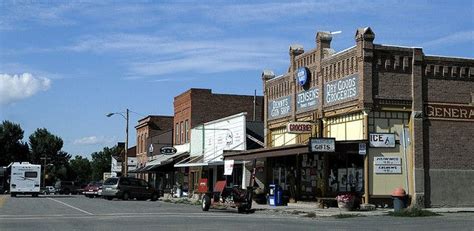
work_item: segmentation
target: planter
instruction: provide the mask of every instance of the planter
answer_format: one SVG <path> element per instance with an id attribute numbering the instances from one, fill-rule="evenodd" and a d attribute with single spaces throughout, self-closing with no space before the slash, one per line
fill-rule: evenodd
<path id="1" fill-rule="evenodd" d="M 348 211 L 352 210 L 353 205 L 354 201 L 352 200 L 353 201 L 346 202 L 338 201 L 338 207 L 343 210 Z"/>

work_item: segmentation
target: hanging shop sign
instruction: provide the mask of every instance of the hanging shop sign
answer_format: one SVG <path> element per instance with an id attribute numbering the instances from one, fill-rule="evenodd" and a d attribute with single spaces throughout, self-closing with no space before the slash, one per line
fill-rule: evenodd
<path id="1" fill-rule="evenodd" d="M 303 91 L 297 94 L 296 99 L 296 108 L 297 112 L 302 112 L 311 110 L 315 110 L 317 108 L 319 100 L 319 89 L 315 88 L 313 88 L 305 91 Z"/>
<path id="2" fill-rule="evenodd" d="M 336 104 L 352 100 L 357 99 L 359 95 L 359 78 L 358 74 L 352 74 L 352 75 L 333 81 L 324 84 L 324 101 L 325 105 L 329 105 Z"/>
<path id="3" fill-rule="evenodd" d="M 425 116 L 430 119 L 447 120 L 470 121 L 474 121 L 474 106 L 466 105 L 457 105 L 437 104 L 426 104 L 425 107 Z"/>
<path id="4" fill-rule="evenodd" d="M 310 74 L 309 70 L 305 67 L 299 67 L 296 74 L 296 78 L 299 85 L 303 87 L 309 82 L 309 74 Z"/>
<path id="5" fill-rule="evenodd" d="M 270 120 L 285 117 L 290 115 L 292 106 L 291 103 L 291 96 L 287 96 L 276 99 L 277 100 L 272 100 L 268 102 L 268 112 L 267 112 L 269 121 Z"/>
<path id="6" fill-rule="evenodd" d="M 383 174 L 401 174 L 402 172 L 401 165 L 375 165 L 374 168 L 374 173 Z"/>
<path id="7" fill-rule="evenodd" d="M 310 145 L 310 152 L 335 152 L 335 139 L 333 138 L 311 138 L 309 143 Z"/>
<path id="8" fill-rule="evenodd" d="M 160 153 L 164 155 L 172 155 L 176 153 L 177 151 L 177 149 L 171 146 L 165 146 L 160 148 Z"/>
<path id="9" fill-rule="evenodd" d="M 287 132 L 290 133 L 302 134 L 307 133 L 312 133 L 314 125 L 313 123 L 305 122 L 292 122 L 287 124 Z"/>
<path id="10" fill-rule="evenodd" d="M 224 175 L 232 175 L 234 164 L 234 160 L 225 160 L 224 163 Z"/>
<path id="11" fill-rule="evenodd" d="M 369 143 L 370 147 L 384 147 L 382 148 L 389 147 L 395 147 L 395 134 L 391 133 L 370 133 L 369 136 Z"/>

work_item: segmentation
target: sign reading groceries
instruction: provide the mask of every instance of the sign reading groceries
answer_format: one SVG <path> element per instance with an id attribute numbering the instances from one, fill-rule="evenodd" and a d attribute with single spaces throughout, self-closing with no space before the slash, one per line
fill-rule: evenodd
<path id="1" fill-rule="evenodd" d="M 395 147 L 395 134 L 391 133 L 372 133 L 370 134 L 369 135 L 369 141 L 370 147 Z"/>
<path id="2" fill-rule="evenodd" d="M 290 133 L 295 133 L 299 134 L 308 133 L 312 133 L 313 128 L 313 124 L 308 122 L 292 122 L 287 124 L 287 132 Z"/>

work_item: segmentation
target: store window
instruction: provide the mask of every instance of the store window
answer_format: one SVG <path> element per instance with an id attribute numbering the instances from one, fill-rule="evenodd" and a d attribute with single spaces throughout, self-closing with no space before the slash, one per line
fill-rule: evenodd
<path id="1" fill-rule="evenodd" d="M 185 142 L 186 144 L 189 140 L 189 127 L 188 120 L 185 120 L 184 128 L 185 132 L 184 139 L 185 137 Z"/>
<path id="2" fill-rule="evenodd" d="M 175 128 L 175 144 L 179 144 L 180 143 L 179 140 L 180 140 L 179 137 L 180 132 L 179 129 L 179 125 L 180 124 L 176 123 Z"/>
<path id="3" fill-rule="evenodd" d="M 184 143 L 184 126 L 182 120 L 180 123 L 180 142 L 181 144 Z"/>

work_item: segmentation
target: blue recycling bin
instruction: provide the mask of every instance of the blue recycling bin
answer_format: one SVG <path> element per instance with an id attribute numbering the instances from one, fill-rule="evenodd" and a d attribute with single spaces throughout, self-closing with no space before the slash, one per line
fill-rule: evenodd
<path id="1" fill-rule="evenodd" d="M 281 187 L 278 185 L 273 184 L 269 185 L 269 195 L 268 199 L 269 201 L 269 205 L 274 206 L 280 206 L 283 204 L 282 201 L 282 197 L 283 191 Z"/>

